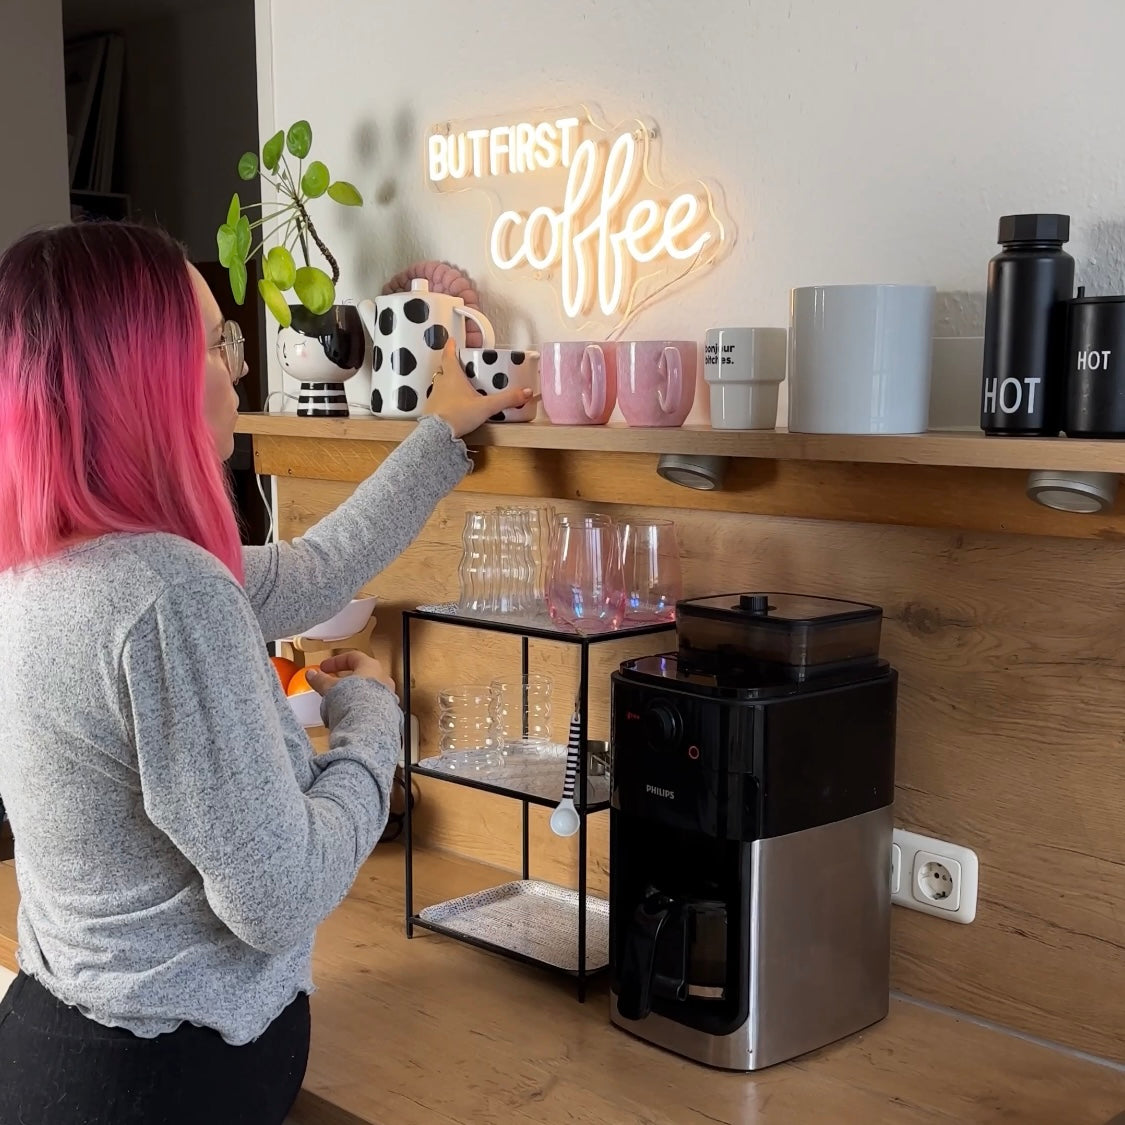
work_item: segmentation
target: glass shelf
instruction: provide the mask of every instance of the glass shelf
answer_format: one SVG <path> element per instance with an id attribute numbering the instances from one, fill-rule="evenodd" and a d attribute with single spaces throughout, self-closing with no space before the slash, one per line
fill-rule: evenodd
<path id="1" fill-rule="evenodd" d="M 508 755 L 504 762 L 493 764 L 496 751 L 480 750 L 424 758 L 412 764 L 411 769 L 428 776 L 503 796 L 526 800 L 531 803 L 553 808 L 558 805 L 562 795 L 567 755 L 566 746 L 554 746 L 542 751 L 516 751 Z M 610 793 L 610 780 L 607 774 L 588 775 L 586 783 L 586 813 L 603 811 L 609 807 Z"/>
<path id="2" fill-rule="evenodd" d="M 521 636 L 581 645 L 590 645 L 658 633 L 674 629 L 676 623 L 672 620 L 650 623 L 627 622 L 617 629 L 587 633 L 579 632 L 572 627 L 555 623 L 545 614 L 534 616 L 500 615 L 490 616 L 463 611 L 455 602 L 436 605 L 426 605 L 405 613 L 415 618 L 470 628 L 475 628 Z"/>

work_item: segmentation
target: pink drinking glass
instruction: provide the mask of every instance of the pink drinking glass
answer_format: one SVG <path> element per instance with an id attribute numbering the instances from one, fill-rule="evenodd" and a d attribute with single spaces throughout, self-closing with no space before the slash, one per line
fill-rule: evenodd
<path id="1" fill-rule="evenodd" d="M 548 583 L 547 598 L 548 608 L 552 621 L 570 626 L 583 633 L 603 632 L 618 628 L 624 619 L 626 597 L 621 568 L 621 558 L 615 527 L 609 517 L 600 515 L 569 516 L 560 514 L 557 518 L 553 544 L 553 559 Z"/>
<path id="2" fill-rule="evenodd" d="M 674 619 L 676 602 L 682 597 L 682 572 L 675 524 L 669 520 L 625 520 L 618 525 L 624 586 L 626 593 L 626 617 L 629 621 L 652 623 Z"/>

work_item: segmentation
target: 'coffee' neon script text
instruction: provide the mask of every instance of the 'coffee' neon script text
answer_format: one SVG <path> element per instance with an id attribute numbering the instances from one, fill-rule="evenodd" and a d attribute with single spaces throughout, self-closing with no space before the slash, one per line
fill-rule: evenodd
<path id="1" fill-rule="evenodd" d="M 543 181 L 559 190 L 562 170 L 566 175 L 561 197 L 524 210 L 504 209 L 494 221 L 489 241 L 491 260 L 501 271 L 525 267 L 557 277 L 564 314 L 571 320 L 580 320 L 597 310 L 607 318 L 628 314 L 641 282 L 650 279 L 649 293 L 718 257 L 725 236 L 708 191 L 702 182 L 665 200 L 646 193 L 659 191 L 649 178 L 651 134 L 641 126 L 612 133 L 597 127 L 589 117 L 561 116 L 551 120 L 432 132 L 427 139 L 427 173 L 431 184 L 444 190 L 478 181 L 502 196 L 514 176 L 524 183 Z"/>

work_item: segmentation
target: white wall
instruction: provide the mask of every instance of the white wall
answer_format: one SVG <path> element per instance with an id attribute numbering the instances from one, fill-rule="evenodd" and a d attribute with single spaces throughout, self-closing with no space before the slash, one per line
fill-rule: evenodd
<path id="1" fill-rule="evenodd" d="M 371 4 L 365 0 L 322 0 L 312 20 L 306 0 L 258 0 L 259 82 L 263 128 L 308 116 L 315 130 L 314 150 L 336 174 L 354 179 L 370 202 L 359 215 L 328 211 L 322 227 L 342 263 L 341 295 L 374 295 L 390 275 L 414 260 L 438 256 L 459 264 L 479 280 L 486 309 L 507 341 L 525 344 L 566 335 L 550 292 L 486 268 L 490 207 L 478 192 L 442 197 L 422 186 L 422 137 L 431 122 L 593 101 L 614 121 L 642 113 L 661 124 L 668 178 L 712 177 L 721 183 L 740 237 L 732 253 L 713 273 L 642 314 L 629 330 L 630 337 L 701 337 L 711 325 L 787 323 L 788 289 L 803 284 L 874 281 L 931 283 L 940 289 L 937 335 L 975 335 L 982 331 L 984 279 L 1001 213 L 1056 209 L 1070 214 L 1080 282 L 1099 292 L 1125 292 L 1125 96 L 1119 56 L 1125 37 L 1125 5 L 1118 0 L 1075 0 L 1063 10 L 1052 0 L 949 0 L 940 6 L 908 0 L 743 0 L 569 0 L 493 0 Z M 363 398 L 358 378 L 349 397 Z"/>
<path id="2" fill-rule="evenodd" d="M 68 177 L 61 10 L 59 0 L 0 0 L 0 135 L 3 139 L 5 169 L 0 178 L 0 250 L 33 227 L 65 221 L 69 215 Z"/>

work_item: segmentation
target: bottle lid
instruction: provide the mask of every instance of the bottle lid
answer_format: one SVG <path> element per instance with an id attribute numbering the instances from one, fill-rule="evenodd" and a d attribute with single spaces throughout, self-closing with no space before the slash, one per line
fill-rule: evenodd
<path id="1" fill-rule="evenodd" d="M 1069 238 L 1070 216 L 1061 214 L 1024 214 L 1003 216 L 999 221 L 998 242 L 1003 245 L 1014 243 L 1049 242 L 1065 243 Z"/>

